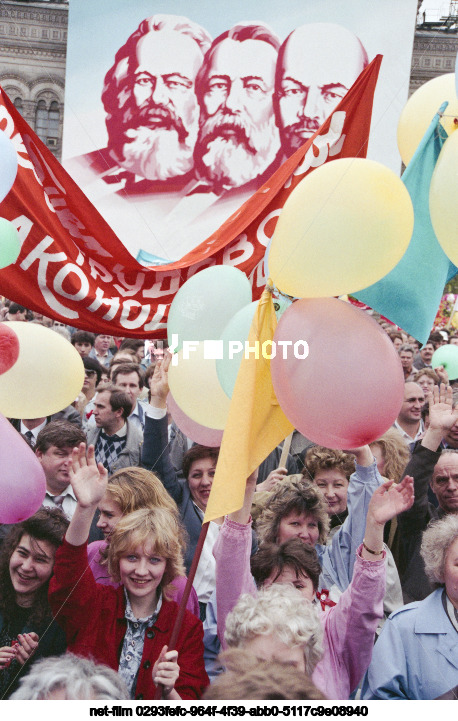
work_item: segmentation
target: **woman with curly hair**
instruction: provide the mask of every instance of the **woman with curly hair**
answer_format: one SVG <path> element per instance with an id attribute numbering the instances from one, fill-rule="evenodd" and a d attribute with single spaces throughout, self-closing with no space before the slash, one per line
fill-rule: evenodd
<path id="1" fill-rule="evenodd" d="M 256 637 L 259 641 L 257 655 L 262 657 L 268 646 L 276 660 L 285 660 L 287 629 L 277 633 L 287 622 L 287 613 L 283 614 L 280 604 L 270 624 L 256 623 L 256 618 L 250 620 L 250 629 L 240 630 L 238 641 L 234 642 L 234 626 L 241 625 L 236 613 L 253 605 L 253 598 L 237 601 L 246 593 L 257 595 L 251 571 L 262 590 L 276 584 L 294 585 L 301 592 L 295 603 L 304 602 L 301 613 L 308 616 L 311 625 L 318 622 L 323 638 L 322 652 L 312 653 L 304 646 L 304 670 L 310 674 L 315 685 L 330 699 L 346 699 L 357 686 L 370 661 L 377 623 L 382 618 L 385 572 L 383 537 L 383 524 L 397 513 L 410 507 L 413 502 L 413 478 L 407 477 L 397 486 L 390 480 L 374 491 L 368 509 L 364 537 L 355 552 L 353 577 L 337 603 L 333 603 L 321 592 L 317 594 L 320 572 L 318 546 L 314 549 L 296 537 L 284 539 L 280 515 L 276 513 L 276 521 L 271 526 L 274 537 L 264 537 L 259 552 L 253 556 L 251 570 L 249 559 L 251 527 L 250 512 L 256 481 L 255 473 L 248 479 L 243 508 L 229 515 L 223 525 L 214 549 L 217 566 L 216 605 L 218 610 L 217 633 L 222 646 L 241 645 L 240 638 L 248 642 Z M 314 488 L 302 481 L 304 488 L 300 503 L 308 503 L 307 508 L 317 512 L 321 494 Z M 317 519 L 316 529 L 309 528 L 305 533 L 318 535 L 324 530 Z M 296 481 L 283 497 L 289 496 L 289 506 Z M 280 545 L 270 547 L 269 541 Z M 325 504 L 321 498 L 321 509 Z"/>
<path id="2" fill-rule="evenodd" d="M 96 541 L 88 545 L 88 552 L 89 564 L 97 583 L 115 587 L 119 585 L 108 572 L 108 554 L 111 535 L 115 529 L 118 522 L 127 515 L 138 510 L 145 509 L 166 508 L 174 515 L 180 528 L 180 537 L 183 548 L 185 544 L 185 537 L 186 533 L 179 520 L 179 515 L 177 505 L 167 492 L 157 477 L 151 472 L 138 467 L 129 467 L 116 472 L 109 478 L 106 492 L 98 506 L 100 513 L 97 525 L 103 532 L 105 537 L 104 541 Z M 175 579 L 171 588 L 171 599 L 180 603 L 186 583 L 186 577 L 182 576 Z M 200 612 L 196 591 L 192 588 L 187 604 L 187 608 L 198 617 Z"/>
<path id="3" fill-rule="evenodd" d="M 421 550 L 427 576 L 436 589 L 423 600 L 410 603 L 390 616 L 375 646 L 372 660 L 366 675 L 362 691 L 362 699 L 401 699 L 432 700 L 440 697 L 456 699 L 458 674 L 458 516 L 453 513 L 431 523 L 423 535 Z"/>
<path id="4" fill-rule="evenodd" d="M 33 660 L 62 653 L 65 649 L 65 635 L 53 620 L 48 600 L 48 585 L 52 575 L 56 551 L 61 543 L 69 522 L 59 509 L 42 508 L 28 519 L 11 527 L 3 543 L 0 558 L 0 698 L 8 698 L 15 689 L 22 671 L 28 668 L 33 653 Z"/>
<path id="5" fill-rule="evenodd" d="M 120 585 L 116 588 L 95 583 L 93 574 L 87 571 L 87 539 L 95 510 L 105 495 L 107 486 L 107 470 L 100 464 L 96 464 L 92 444 L 87 450 L 82 443 L 72 454 L 71 481 L 77 504 L 62 545 L 58 551 L 49 593 L 50 605 L 67 635 L 69 651 L 105 664 L 119 673 L 127 685 L 131 699 L 154 699 L 157 685 L 161 683 L 165 697 L 175 700 L 199 698 L 208 681 L 203 662 L 203 631 L 201 621 L 186 610 L 174 650 L 167 649 L 178 612 L 178 606 L 170 597 L 170 585 L 174 579 L 184 574 L 182 534 L 176 514 L 165 508 L 144 509 L 128 514 L 119 520 L 110 538 L 108 557 L 108 573 Z"/>

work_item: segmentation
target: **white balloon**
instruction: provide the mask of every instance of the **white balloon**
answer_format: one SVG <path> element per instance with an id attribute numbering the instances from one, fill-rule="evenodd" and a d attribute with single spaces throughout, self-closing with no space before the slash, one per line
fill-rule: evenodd
<path id="1" fill-rule="evenodd" d="M 3 131 L 0 131 L 0 165 L 1 169 L 0 178 L 0 203 L 4 199 L 11 189 L 14 183 L 17 174 L 18 164 L 16 151 L 12 142 Z"/>

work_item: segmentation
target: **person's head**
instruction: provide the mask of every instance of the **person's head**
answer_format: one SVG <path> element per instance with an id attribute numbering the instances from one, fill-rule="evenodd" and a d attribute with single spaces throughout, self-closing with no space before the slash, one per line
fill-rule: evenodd
<path id="1" fill-rule="evenodd" d="M 442 331 L 432 331 L 428 339 L 428 343 L 432 343 L 435 349 L 436 349 L 445 344 L 447 344 L 448 340 L 448 336 L 444 336 Z"/>
<path id="2" fill-rule="evenodd" d="M 56 549 L 61 543 L 69 523 L 63 512 L 55 508 L 41 508 L 32 516 L 26 520 L 12 526 L 3 542 L 0 554 L 0 610 L 5 617 L 14 612 L 14 604 L 25 607 L 31 607 L 33 620 L 39 624 L 51 615 L 47 599 L 48 584 L 52 574 Z"/>
<path id="3" fill-rule="evenodd" d="M 306 452 L 304 476 L 309 477 L 322 492 L 327 503 L 329 516 L 344 513 L 347 507 L 347 498 L 349 479 L 355 468 L 355 457 L 340 450 L 330 449 L 320 446 L 313 446 Z"/>
<path id="4" fill-rule="evenodd" d="M 220 657 L 226 671 L 218 676 L 205 691 L 201 699 L 205 700 L 309 700 L 317 700 L 325 698 L 307 675 L 291 666 L 287 659 L 284 663 L 277 661 L 260 659 L 238 648 L 225 651 Z"/>
<path id="5" fill-rule="evenodd" d="M 422 389 L 425 395 L 433 392 L 434 386 L 440 384 L 440 379 L 436 372 L 431 368 L 425 368 L 418 371 L 413 377 L 413 381 L 419 385 Z"/>
<path id="6" fill-rule="evenodd" d="M 398 415 L 398 422 L 401 424 L 411 424 L 420 423 L 422 409 L 425 402 L 425 395 L 423 390 L 417 383 L 411 382 L 406 382 L 404 386 L 404 399 Z"/>
<path id="7" fill-rule="evenodd" d="M 430 365 L 432 357 L 435 351 L 435 345 L 429 341 L 423 345 L 420 351 L 420 355 L 423 361 L 426 365 Z"/>
<path id="8" fill-rule="evenodd" d="M 93 396 L 96 388 L 100 381 L 103 370 L 103 366 L 94 358 L 83 355 L 82 359 L 84 368 L 85 376 L 83 384 L 82 391 L 90 400 Z"/>
<path id="9" fill-rule="evenodd" d="M 368 62 L 367 54 L 360 40 L 351 32 L 342 26 L 328 23 L 314 23 L 300 26 L 291 32 L 282 45 L 279 53 L 276 77 L 276 102 L 283 150 L 288 156 L 306 142 L 319 128 L 335 108 L 353 84 Z"/>
<path id="10" fill-rule="evenodd" d="M 116 526 L 111 537 L 108 554 L 108 570 L 113 579 L 124 586 L 130 598 L 141 599 L 157 597 L 161 590 L 167 599 L 169 584 L 178 576 L 184 575 L 183 557 L 184 545 L 184 534 L 176 513 L 166 508 L 155 508 L 138 510 L 123 517 Z"/>
<path id="11" fill-rule="evenodd" d="M 99 355 L 105 355 L 109 350 L 113 340 L 112 336 L 107 334 L 96 334 L 94 341 L 94 347 L 96 351 Z"/>
<path id="12" fill-rule="evenodd" d="M 388 331 L 387 334 L 394 346 L 397 352 L 403 344 L 404 343 L 402 334 L 400 332 L 396 331 Z"/>
<path id="13" fill-rule="evenodd" d="M 6 318 L 7 321 L 27 321 L 27 309 L 18 303 L 12 302 L 9 306 L 8 312 Z"/>
<path id="14" fill-rule="evenodd" d="M 97 525 L 103 532 L 106 538 L 110 537 L 119 520 L 125 515 L 144 508 L 152 509 L 158 507 L 166 508 L 174 514 L 178 513 L 176 503 L 167 492 L 159 479 L 151 472 L 139 467 L 128 467 L 117 471 L 110 477 L 105 495 L 98 505 L 100 513 Z"/>
<path id="15" fill-rule="evenodd" d="M 424 561 L 426 574 L 431 582 L 436 587 L 445 586 L 446 592 L 454 607 L 458 609 L 458 514 L 449 514 L 442 519 L 431 522 L 422 537 L 421 554 Z"/>
<path id="16" fill-rule="evenodd" d="M 401 481 L 404 470 L 410 458 L 409 448 L 399 433 L 394 429 L 390 429 L 370 445 L 371 450 L 377 463 L 377 467 L 381 475 L 397 483 Z"/>
<path id="17" fill-rule="evenodd" d="M 107 116 L 106 121 L 110 154 L 121 166 L 132 173 L 148 179 L 161 181 L 186 175 L 193 168 L 193 153 L 198 131 L 199 111 L 195 91 L 195 81 L 206 51 L 210 46 L 211 38 L 201 26 L 185 17 L 165 14 L 157 14 L 142 21 L 137 29 L 117 52 L 114 64 L 105 77 L 102 99 Z"/>
<path id="18" fill-rule="evenodd" d="M 71 343 L 73 344 L 75 348 L 78 352 L 83 358 L 88 356 L 94 345 L 95 335 L 87 331 L 79 330 L 74 333 L 71 339 Z"/>
<path id="19" fill-rule="evenodd" d="M 454 450 L 445 449 L 442 453 L 434 468 L 430 486 L 437 498 L 439 506 L 445 513 L 458 513 L 458 451 Z"/>
<path id="20" fill-rule="evenodd" d="M 130 394 L 112 384 L 106 384 L 96 395 L 94 401 L 94 418 L 97 427 L 101 428 L 110 435 L 121 429 L 132 411 L 133 405 L 132 399 Z"/>
<path id="21" fill-rule="evenodd" d="M 458 449 L 458 419 L 451 428 L 447 430 L 443 437 L 443 441 L 446 443 L 448 448 L 453 449 Z M 454 394 L 453 405 L 454 410 L 456 410 L 458 400 Z"/>
<path id="22" fill-rule="evenodd" d="M 71 463 L 71 457 L 73 448 L 86 441 L 86 437 L 83 431 L 74 424 L 64 420 L 57 420 L 49 423 L 38 433 L 35 448 L 35 453 L 45 473 L 47 490 L 54 495 L 59 495 L 66 489 L 70 481 L 69 471 Z"/>
<path id="23" fill-rule="evenodd" d="M 122 364 L 117 364 L 113 369 L 111 373 L 111 380 L 116 386 L 122 389 L 131 396 L 132 402 L 135 404 L 144 385 L 142 370 L 141 372 L 140 366 L 135 363 L 124 363 Z"/>
<path id="24" fill-rule="evenodd" d="M 402 367 L 405 373 L 410 373 L 412 370 L 414 355 L 414 348 L 407 344 L 402 344 L 399 349 L 398 352 Z"/>
<path id="25" fill-rule="evenodd" d="M 125 338 L 122 342 L 119 349 L 121 352 L 127 349 L 133 351 L 135 355 L 135 362 L 140 363 L 144 360 L 145 352 L 145 341 L 140 339 Z"/>
<path id="26" fill-rule="evenodd" d="M 280 147 L 279 135 L 274 116 L 273 99 L 276 61 L 280 43 L 278 38 L 269 27 L 260 23 L 239 23 L 216 38 L 206 56 L 197 80 L 197 94 L 201 108 L 200 129 L 195 151 L 195 161 L 198 172 L 219 192 L 225 189 L 238 188 L 263 175 L 276 158 Z"/>
<path id="27" fill-rule="evenodd" d="M 129 699 L 129 693 L 124 681 L 119 674 L 109 667 L 70 653 L 61 656 L 44 658 L 34 663 L 27 674 L 21 678 L 19 687 L 10 698 L 14 700 L 124 700 Z"/>
<path id="28" fill-rule="evenodd" d="M 277 483 L 276 488 L 261 513 L 256 524 L 256 530 L 261 543 L 267 542 L 280 544 L 291 538 L 299 537 L 301 541 L 314 546 L 319 542 L 325 544 L 329 525 L 329 518 L 327 510 L 327 504 L 322 494 L 314 484 L 304 479 L 302 475 L 294 474 Z"/>
<path id="29" fill-rule="evenodd" d="M 182 470 L 189 487 L 193 501 L 201 510 L 205 511 L 210 493 L 218 459 L 219 452 L 219 448 L 213 448 L 197 445 L 193 445 L 185 454 L 183 459 Z"/>
<path id="30" fill-rule="evenodd" d="M 321 568 L 316 550 L 311 546 L 303 542 L 298 538 L 292 538 L 280 545 L 268 543 L 264 543 L 257 552 L 251 558 L 251 571 L 257 586 L 266 588 L 274 583 L 289 584 L 299 590 L 302 596 L 311 601 L 314 597 L 318 587 Z"/>
<path id="31" fill-rule="evenodd" d="M 226 621 L 225 640 L 229 648 L 239 648 L 265 661 L 288 662 L 299 670 L 311 675 L 323 652 L 323 630 L 316 610 L 311 602 L 303 599 L 297 589 L 281 584 L 274 584 L 267 588 L 260 590 L 256 598 L 249 594 L 242 595 L 233 609 L 228 615 Z"/>
<path id="32" fill-rule="evenodd" d="M 136 355 L 134 350 L 129 348 L 124 349 L 124 350 L 116 352 L 110 362 L 109 367 L 110 377 L 118 365 L 128 363 L 132 363 L 137 364 L 137 360 Z"/>
<path id="33" fill-rule="evenodd" d="M 458 345 L 458 334 L 454 334 L 449 336 L 449 344 L 454 345 Z"/>

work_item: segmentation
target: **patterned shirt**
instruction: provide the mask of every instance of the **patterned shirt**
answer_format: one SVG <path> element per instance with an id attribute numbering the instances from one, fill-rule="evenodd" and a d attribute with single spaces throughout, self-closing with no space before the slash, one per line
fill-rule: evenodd
<path id="1" fill-rule="evenodd" d="M 146 618 L 136 618 L 132 610 L 131 605 L 126 590 L 124 589 L 126 604 L 125 617 L 127 621 L 127 628 L 123 643 L 120 659 L 118 672 L 125 682 L 129 690 L 130 698 L 134 700 L 138 673 L 139 671 L 142 657 L 146 630 L 155 623 L 162 605 L 162 593 L 160 596 L 154 613 Z"/>

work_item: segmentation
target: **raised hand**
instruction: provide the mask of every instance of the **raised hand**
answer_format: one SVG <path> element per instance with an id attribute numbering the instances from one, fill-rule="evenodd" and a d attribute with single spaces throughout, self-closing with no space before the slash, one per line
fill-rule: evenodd
<path id="1" fill-rule="evenodd" d="M 169 392 L 168 375 L 168 371 L 172 356 L 168 351 L 166 351 L 163 360 L 158 360 L 155 367 L 153 375 L 150 378 L 150 395 L 151 397 L 150 404 L 156 407 L 165 408 L 167 396 Z"/>
<path id="2" fill-rule="evenodd" d="M 453 393 L 451 387 L 441 383 L 439 387 L 435 386 L 432 393 L 429 398 L 429 408 L 430 426 L 431 430 L 439 430 L 444 433 L 452 427 L 458 419 L 458 409 L 453 410 Z"/>
<path id="3" fill-rule="evenodd" d="M 168 647 L 164 646 L 161 651 L 160 655 L 153 667 L 152 675 L 154 683 L 157 685 L 161 684 L 164 688 L 164 695 L 169 697 L 174 687 L 179 676 L 180 670 L 179 666 L 177 662 L 178 656 L 178 650 L 168 651 Z"/>
<path id="4" fill-rule="evenodd" d="M 396 484 L 391 480 L 386 482 L 373 492 L 369 505 L 367 519 L 368 523 L 372 521 L 382 526 L 401 512 L 408 510 L 413 505 L 414 499 L 414 479 L 410 476 L 405 476 L 400 484 Z"/>
<path id="5" fill-rule="evenodd" d="M 107 470 L 100 463 L 96 464 L 94 445 L 89 445 L 86 456 L 86 444 L 82 443 L 78 447 L 73 449 L 72 454 L 70 472 L 70 482 L 80 507 L 85 508 L 95 507 L 103 497 L 106 491 L 108 476 Z"/>
<path id="6" fill-rule="evenodd" d="M 284 479 L 288 474 L 288 470 L 284 467 L 278 467 L 269 473 L 266 479 L 261 483 L 257 485 L 256 489 L 259 493 L 259 491 L 271 491 L 275 486 L 277 482 Z"/>

